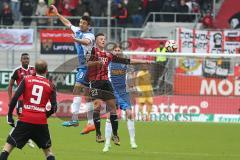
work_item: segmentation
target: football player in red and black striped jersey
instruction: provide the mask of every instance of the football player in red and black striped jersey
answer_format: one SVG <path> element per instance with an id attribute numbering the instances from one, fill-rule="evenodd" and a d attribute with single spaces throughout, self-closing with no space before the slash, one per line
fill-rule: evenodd
<path id="1" fill-rule="evenodd" d="M 21 60 L 21 66 L 20 66 L 15 69 L 14 70 L 12 74 L 11 79 L 9 83 L 8 90 L 9 102 L 11 101 L 12 97 L 12 91 L 15 81 L 18 87 L 21 81 L 22 81 L 25 76 L 30 75 L 34 75 L 36 74 L 35 69 L 34 67 L 29 65 L 30 61 L 30 57 L 28 53 L 23 53 L 22 52 L 20 62 Z M 21 115 L 22 107 L 23 107 L 23 103 L 22 96 L 20 96 L 17 103 L 16 109 L 19 116 Z M 33 148 L 34 147 L 35 147 L 34 143 L 30 140 L 29 139 L 28 145 Z"/>
<path id="2" fill-rule="evenodd" d="M 103 33 L 99 33 L 95 36 L 96 44 L 96 48 L 93 48 L 91 56 L 89 59 L 88 64 L 89 68 L 88 69 L 88 77 L 90 84 L 91 89 L 92 87 L 91 94 L 92 98 L 102 99 L 110 109 L 110 119 L 112 126 L 113 134 L 113 138 L 114 142 L 116 145 L 120 145 L 120 141 L 118 135 L 118 123 L 116 109 L 116 102 L 112 86 L 108 78 L 108 66 L 110 62 L 113 62 L 126 64 L 130 64 L 130 59 L 122 58 L 112 54 L 104 50 L 105 46 L 105 37 Z M 99 142 L 103 142 L 102 140 L 100 128 L 100 110 L 95 108 L 93 116 L 94 122 L 96 129 L 96 141 Z"/>

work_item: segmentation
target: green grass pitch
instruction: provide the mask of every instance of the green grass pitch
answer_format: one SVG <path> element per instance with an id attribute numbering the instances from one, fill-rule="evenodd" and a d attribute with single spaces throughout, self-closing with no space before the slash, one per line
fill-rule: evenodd
<path id="1" fill-rule="evenodd" d="M 86 122 L 81 122 L 79 127 L 67 128 L 61 126 L 62 121 L 52 117 L 49 121 L 50 130 L 53 143 L 53 151 L 55 154 L 57 160 L 79 160 L 77 159 L 86 160 L 240 160 L 240 124 L 225 124 L 203 123 L 189 123 L 167 122 L 136 122 L 136 141 L 139 147 L 135 150 L 130 149 L 127 126 L 125 121 L 121 121 L 119 125 L 119 133 L 121 142 L 121 146 L 112 145 L 110 152 L 106 153 L 102 153 L 103 145 L 95 142 L 95 133 L 91 133 L 88 135 L 80 135 L 80 132 Z M 22 150 L 15 149 L 10 156 L 8 160 L 45 160 L 42 151 L 36 148 L 32 149 L 27 146 Z M 0 145 L 3 146 L 6 138 L 11 128 L 11 127 L 7 125 L 5 117 L 0 117 Z M 104 121 L 102 121 L 102 131 L 104 134 Z"/>

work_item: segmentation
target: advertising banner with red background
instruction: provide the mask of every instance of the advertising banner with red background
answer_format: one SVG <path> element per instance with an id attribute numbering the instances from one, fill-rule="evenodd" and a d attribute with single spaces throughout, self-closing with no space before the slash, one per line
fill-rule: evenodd
<path id="1" fill-rule="evenodd" d="M 197 96 L 201 95 L 202 96 L 240 96 L 240 80 L 238 79 L 234 76 L 230 76 L 225 79 L 211 78 L 207 78 L 200 76 L 195 76 L 179 75 L 175 75 L 174 80 L 174 94 L 181 95 L 193 95 Z M 237 98 L 240 100 L 240 97 Z"/>
<path id="2" fill-rule="evenodd" d="M 142 38 L 129 38 L 128 41 L 130 45 L 130 48 L 129 46 L 128 50 L 135 51 L 140 51 L 151 52 L 155 52 L 161 42 L 165 42 L 165 40 L 150 39 Z M 132 56 L 131 57 L 131 58 L 136 59 L 153 60 L 155 60 L 155 57 L 154 56 L 142 55 L 134 55 Z"/>
<path id="3" fill-rule="evenodd" d="M 171 113 L 173 114 L 178 113 L 182 113 L 205 114 L 239 114 L 240 102 L 240 98 L 235 96 L 235 97 L 213 96 L 185 96 L 172 95 L 168 96 L 158 96 L 154 97 L 154 105 L 156 105 L 159 113 Z M 57 117 L 71 117 L 70 107 L 72 102 L 73 96 L 74 95 L 68 94 L 58 93 L 57 95 L 58 107 Z M 0 115 L 6 115 L 8 110 L 8 104 L 7 93 L 5 90 L 4 92 L 0 92 Z"/>
<path id="4" fill-rule="evenodd" d="M 158 96 L 154 98 L 154 105 L 158 106 L 160 114 L 161 113 L 184 113 L 203 114 L 239 114 L 240 102 L 240 98 L 238 97 L 234 97 L 228 98 L 230 97 L 216 96 L 183 96 L 174 95 L 172 96 Z"/>
<path id="5" fill-rule="evenodd" d="M 41 54 L 75 54 L 76 52 L 75 45 L 74 47 L 74 42 L 72 38 L 72 34 L 74 34 L 69 30 L 40 30 L 41 49 Z"/>

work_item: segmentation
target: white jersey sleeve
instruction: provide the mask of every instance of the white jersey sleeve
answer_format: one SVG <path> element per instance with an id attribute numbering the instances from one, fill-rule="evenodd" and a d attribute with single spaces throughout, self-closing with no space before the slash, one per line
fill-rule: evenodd
<path id="1" fill-rule="evenodd" d="M 89 32 L 85 34 L 84 34 L 82 39 L 88 39 L 92 42 L 90 43 L 93 44 L 95 40 L 95 35 L 94 37 L 93 33 Z"/>
<path id="2" fill-rule="evenodd" d="M 93 33 L 89 32 L 84 34 L 83 35 L 82 39 L 89 39 L 90 40 L 90 44 L 86 46 L 85 45 L 85 50 L 90 53 L 91 53 L 91 51 L 94 45 L 95 41 L 95 37 Z"/>
<path id="3" fill-rule="evenodd" d="M 81 29 L 78 28 L 80 27 L 78 27 L 71 25 L 70 28 L 74 34 Z"/>

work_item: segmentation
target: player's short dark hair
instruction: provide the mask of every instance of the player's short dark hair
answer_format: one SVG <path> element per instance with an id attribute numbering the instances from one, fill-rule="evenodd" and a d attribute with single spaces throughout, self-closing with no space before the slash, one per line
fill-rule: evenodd
<path id="1" fill-rule="evenodd" d="M 87 21 L 90 26 L 91 23 L 91 17 L 89 16 L 82 16 L 81 19 Z"/>
<path id="2" fill-rule="evenodd" d="M 48 66 L 46 61 L 42 60 L 37 60 L 35 64 L 35 67 L 36 73 L 41 75 L 46 73 L 48 69 Z"/>
<path id="3" fill-rule="evenodd" d="M 21 59 L 23 56 L 29 56 L 29 54 L 27 53 L 22 53 L 21 55 Z"/>
<path id="4" fill-rule="evenodd" d="M 105 36 L 104 33 L 99 33 L 95 34 L 95 39 L 100 36 Z"/>

